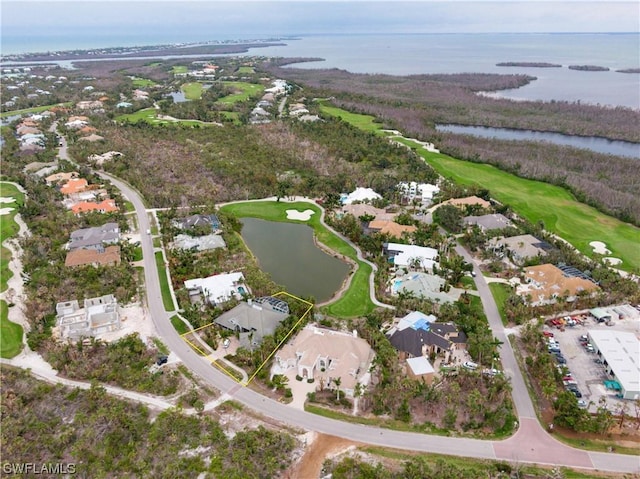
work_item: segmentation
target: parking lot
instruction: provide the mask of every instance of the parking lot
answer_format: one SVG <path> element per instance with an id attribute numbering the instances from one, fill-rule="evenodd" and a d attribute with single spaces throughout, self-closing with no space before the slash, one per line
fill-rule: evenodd
<path id="1" fill-rule="evenodd" d="M 577 383 L 578 389 L 582 395 L 582 399 L 588 404 L 590 412 L 596 412 L 600 399 L 604 397 L 609 410 L 613 412 L 618 411 L 623 400 L 616 398 L 616 391 L 606 389 L 603 381 L 612 379 L 607 374 L 602 364 L 596 363 L 597 355 L 589 352 L 580 341 L 580 336 L 588 334 L 588 330 L 598 330 L 602 329 L 609 330 L 613 328 L 622 331 L 632 332 L 640 338 L 640 319 L 619 319 L 614 321 L 612 326 L 608 326 L 604 323 L 599 323 L 593 318 L 586 315 L 582 324 L 578 323 L 573 326 L 565 326 L 561 329 L 553 326 L 545 325 L 544 331 L 553 333 L 554 338 L 559 345 L 562 354 L 566 360 L 566 366 Z"/>

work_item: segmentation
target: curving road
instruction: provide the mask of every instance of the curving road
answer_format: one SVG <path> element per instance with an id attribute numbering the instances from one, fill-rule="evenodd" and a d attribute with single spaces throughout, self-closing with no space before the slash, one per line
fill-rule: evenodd
<path id="1" fill-rule="evenodd" d="M 229 397 L 244 404 L 257 412 L 295 427 L 316 431 L 364 443 L 394 448 L 476 458 L 504 460 L 521 463 L 533 463 L 631 473 L 640 473 L 640 460 L 634 456 L 588 452 L 569 447 L 557 441 L 543 430 L 535 417 L 535 413 L 509 343 L 505 335 L 496 306 L 486 283 L 478 273 L 478 289 L 495 335 L 505 343 L 502 347 L 503 362 L 506 373 L 512 377 L 514 401 L 521 423 L 516 434 L 504 441 L 486 441 L 474 439 L 437 436 L 384 429 L 337 421 L 294 409 L 241 386 L 229 377 L 213 368 L 181 339 L 170 322 L 168 314 L 164 311 L 151 236 L 143 234 L 141 238 L 148 306 L 157 331 L 167 345 L 183 362 L 194 373 Z M 150 228 L 146 209 L 139 194 L 123 182 L 105 173 L 98 173 L 113 182 L 134 205 L 141 232 Z"/>

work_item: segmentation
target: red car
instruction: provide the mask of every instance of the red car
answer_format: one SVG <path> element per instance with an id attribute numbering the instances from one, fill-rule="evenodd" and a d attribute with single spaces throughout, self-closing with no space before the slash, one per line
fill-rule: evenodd
<path id="1" fill-rule="evenodd" d="M 548 331 L 543 331 L 543 335 L 546 337 L 553 338 L 554 336 L 554 334 L 552 332 Z"/>

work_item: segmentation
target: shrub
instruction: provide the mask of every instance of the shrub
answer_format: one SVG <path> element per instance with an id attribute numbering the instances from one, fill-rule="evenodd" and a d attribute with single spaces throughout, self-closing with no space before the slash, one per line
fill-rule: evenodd
<path id="1" fill-rule="evenodd" d="M 285 388 L 284 395 L 285 398 L 292 398 L 292 392 L 291 388 Z"/>
<path id="2" fill-rule="evenodd" d="M 299 375 L 296 375 L 296 380 L 298 381 L 302 381 L 303 378 Z"/>
<path id="3" fill-rule="evenodd" d="M 308 378 L 307 380 L 307 384 L 308 383 L 310 384 L 314 382 L 314 378 Z"/>

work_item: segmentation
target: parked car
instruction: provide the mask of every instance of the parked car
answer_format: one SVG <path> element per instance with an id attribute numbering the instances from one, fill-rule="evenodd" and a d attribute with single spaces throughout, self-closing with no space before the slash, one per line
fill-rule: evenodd
<path id="1" fill-rule="evenodd" d="M 580 391 L 578 390 L 574 390 L 576 391 L 571 391 L 576 397 L 577 398 L 582 398 L 582 395 Z"/>
<path id="2" fill-rule="evenodd" d="M 588 405 L 586 401 L 582 399 L 578 400 L 578 407 L 581 408 L 587 408 Z"/>
<path id="3" fill-rule="evenodd" d="M 168 356 L 166 355 L 159 355 L 157 358 L 156 364 L 159 366 L 160 366 L 167 363 L 168 359 Z"/>
<path id="4" fill-rule="evenodd" d="M 560 348 L 556 346 L 550 346 L 549 345 L 548 350 L 550 353 L 554 353 L 561 352 Z"/>
<path id="5" fill-rule="evenodd" d="M 601 358 L 594 358 L 593 361 L 597 364 L 603 364 L 603 362 Z"/>
<path id="6" fill-rule="evenodd" d="M 596 352 L 595 351 L 595 348 L 590 344 L 588 344 L 585 348 L 587 352 L 592 353 Z"/>
<path id="7" fill-rule="evenodd" d="M 471 370 L 475 370 L 478 368 L 478 364 L 475 363 L 470 361 L 465 361 L 462 366 L 466 369 Z"/>
<path id="8" fill-rule="evenodd" d="M 556 357 L 556 362 L 559 364 L 566 364 L 566 362 L 567 362 L 565 358 L 561 356 L 562 357 Z"/>
<path id="9" fill-rule="evenodd" d="M 552 338 L 554 337 L 554 333 L 553 333 L 549 331 L 543 331 L 543 334 L 545 337 Z"/>

